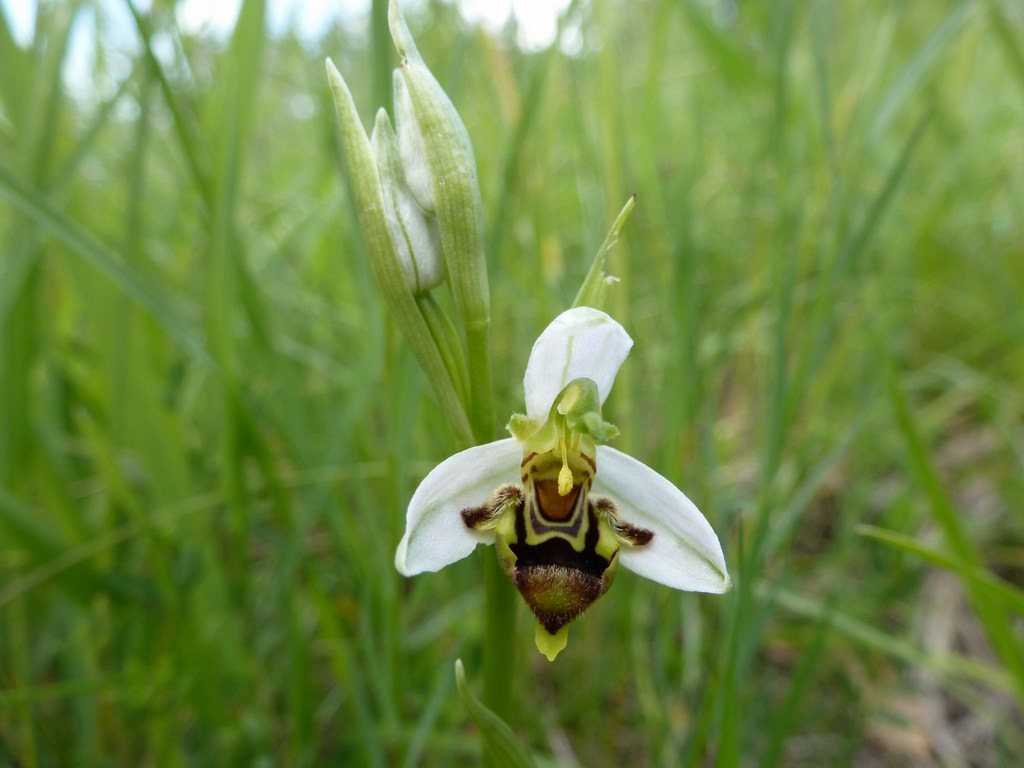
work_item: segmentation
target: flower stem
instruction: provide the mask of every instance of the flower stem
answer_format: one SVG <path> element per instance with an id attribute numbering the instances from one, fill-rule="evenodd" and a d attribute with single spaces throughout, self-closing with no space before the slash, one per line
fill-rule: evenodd
<path id="1" fill-rule="evenodd" d="M 484 579 L 486 602 L 486 621 L 483 658 L 484 676 L 483 700 L 485 705 L 500 718 L 507 719 L 512 709 L 512 684 L 514 673 L 514 644 L 516 608 L 515 595 L 492 551 L 489 547 L 483 554 Z M 466 325 L 466 333 L 470 391 L 470 419 L 476 441 L 483 444 L 494 439 L 494 418 L 489 337 L 490 319 L 486 316 Z M 484 763 L 488 768 L 497 765 L 497 758 L 485 740 Z"/>
<path id="2" fill-rule="evenodd" d="M 490 323 L 489 317 L 484 317 L 467 324 L 466 329 L 470 392 L 470 420 L 476 443 L 481 444 L 495 440 L 494 425 L 494 413 L 491 374 L 490 347 L 489 339 Z"/>
<path id="3" fill-rule="evenodd" d="M 485 704 L 500 718 L 507 721 L 512 709 L 513 692 L 512 685 L 515 663 L 515 625 L 516 611 L 515 594 L 492 551 L 484 551 L 484 578 L 486 601 L 486 621 L 483 663 L 484 667 L 484 681 L 483 696 Z M 490 764 L 489 757 L 485 751 L 485 766 Z"/>

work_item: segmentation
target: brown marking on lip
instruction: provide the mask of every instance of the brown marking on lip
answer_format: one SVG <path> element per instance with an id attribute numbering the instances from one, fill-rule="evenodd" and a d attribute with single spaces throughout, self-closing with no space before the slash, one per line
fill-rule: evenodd
<path id="1" fill-rule="evenodd" d="M 514 584 L 546 631 L 553 634 L 572 621 L 609 588 L 611 581 L 609 570 L 615 559 L 609 560 L 594 551 L 595 539 L 581 552 L 577 552 L 569 542 L 560 538 L 551 538 L 536 546 L 519 542 L 510 546 L 517 558 L 510 575 Z"/>
<path id="2" fill-rule="evenodd" d="M 487 505 L 482 506 L 463 509 L 460 514 L 466 527 L 475 530 L 479 528 L 490 516 L 490 511 Z"/>
<path id="3" fill-rule="evenodd" d="M 606 518 L 621 541 L 636 547 L 645 546 L 654 538 L 654 532 L 632 524 L 619 517 L 617 508 L 613 501 L 605 497 L 601 497 L 593 500 L 594 507 Z"/>
<path id="4" fill-rule="evenodd" d="M 529 455 L 525 456 L 521 463 L 521 468 L 526 466 L 533 458 L 537 456 L 537 452 L 531 452 Z"/>
<path id="5" fill-rule="evenodd" d="M 608 582 L 602 577 L 597 577 L 579 570 L 556 565 L 535 565 L 513 571 L 513 582 L 545 630 L 552 635 L 579 616 L 590 605 L 607 590 Z"/>
<path id="6" fill-rule="evenodd" d="M 460 515 L 467 528 L 478 531 L 491 529 L 512 504 L 521 508 L 524 502 L 524 495 L 522 489 L 512 483 L 506 483 L 499 487 L 492 495 L 486 504 L 461 510 Z"/>
<path id="7" fill-rule="evenodd" d="M 580 456 L 591 466 L 592 471 L 596 473 L 596 461 L 592 458 L 584 453 L 580 452 Z"/>
<path id="8" fill-rule="evenodd" d="M 576 483 L 567 495 L 563 496 L 558 493 L 558 480 L 550 479 L 535 481 L 538 505 L 542 518 L 552 522 L 562 522 L 568 520 L 572 513 L 576 501 L 582 486 Z"/>

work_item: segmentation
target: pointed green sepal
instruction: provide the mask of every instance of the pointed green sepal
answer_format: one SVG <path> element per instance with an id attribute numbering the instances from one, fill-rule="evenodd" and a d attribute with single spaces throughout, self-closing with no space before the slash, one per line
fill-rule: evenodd
<path id="1" fill-rule="evenodd" d="M 635 207 L 636 195 L 632 194 L 616 218 L 602 245 L 599 249 L 585 278 L 574 300 L 572 307 L 586 306 L 603 310 L 606 303 L 608 290 L 611 285 L 618 281 L 616 277 L 606 275 L 604 270 L 606 255 L 617 242 L 626 223 Z"/>

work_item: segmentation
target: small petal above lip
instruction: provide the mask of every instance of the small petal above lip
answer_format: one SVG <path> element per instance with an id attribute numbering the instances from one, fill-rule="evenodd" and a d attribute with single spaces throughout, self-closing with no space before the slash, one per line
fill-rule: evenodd
<path id="1" fill-rule="evenodd" d="M 464 450 L 450 457 L 433 469 L 419 485 L 408 507 L 405 533 L 396 552 L 395 564 L 398 571 L 407 577 L 426 571 L 433 572 L 468 556 L 478 544 L 493 541 L 493 535 L 472 531 L 464 524 L 460 512 L 464 509 L 484 504 L 496 489 L 504 483 L 518 481 L 523 447 L 514 439 L 508 438 Z"/>
<path id="2" fill-rule="evenodd" d="M 602 405 L 611 390 L 616 374 L 627 356 L 633 342 L 621 325 L 604 312 L 588 307 L 577 307 L 564 312 L 553 320 L 542 333 L 533 346 L 524 378 L 525 401 L 528 417 L 543 421 L 556 397 L 569 382 L 578 378 L 590 378 L 597 384 L 600 400 Z"/>
<path id="3" fill-rule="evenodd" d="M 623 520 L 652 531 L 655 535 L 649 544 L 637 548 L 623 547 L 620 553 L 620 562 L 623 567 L 651 580 L 679 590 L 718 593 L 726 592 L 731 586 L 721 545 L 712 527 L 694 504 L 668 480 L 649 467 L 627 455 L 607 446 L 599 446 L 597 450 L 597 471 L 594 482 L 594 493 L 607 496 L 614 501 Z"/>

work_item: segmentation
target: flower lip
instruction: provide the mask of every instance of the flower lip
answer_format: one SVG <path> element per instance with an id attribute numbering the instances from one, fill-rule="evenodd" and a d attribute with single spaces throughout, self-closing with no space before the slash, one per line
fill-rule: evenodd
<path id="1" fill-rule="evenodd" d="M 533 564 L 516 568 L 513 582 L 533 612 L 539 622 L 550 635 L 555 635 L 558 631 L 578 617 L 582 612 L 600 597 L 607 588 L 604 577 L 575 567 L 546 564 Z"/>

